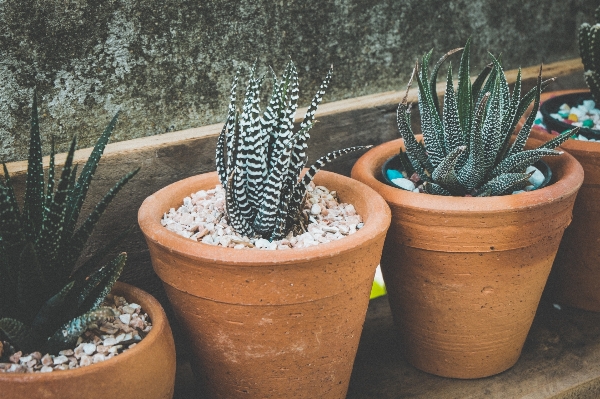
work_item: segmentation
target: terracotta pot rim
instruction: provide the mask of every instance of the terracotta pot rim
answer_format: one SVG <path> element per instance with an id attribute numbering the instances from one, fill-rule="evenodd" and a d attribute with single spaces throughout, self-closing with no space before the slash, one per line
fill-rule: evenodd
<path id="1" fill-rule="evenodd" d="M 561 167 L 557 172 L 554 165 L 550 165 L 559 180 L 539 190 L 512 195 L 489 197 L 452 197 L 415 193 L 386 185 L 377 179 L 383 162 L 398 151 L 403 140 L 398 139 L 382 144 L 371 149 L 358 160 L 352 170 L 352 177 L 364 182 L 377 191 L 388 201 L 423 211 L 435 211 L 445 213 L 462 213 L 467 212 L 490 213 L 506 210 L 514 210 L 542 206 L 559 198 L 575 193 L 583 183 L 583 169 L 573 156 L 565 152 L 561 155 L 550 160 L 551 164 L 557 164 Z M 529 140 L 535 143 L 541 144 L 543 142 L 536 140 Z"/>
<path id="2" fill-rule="evenodd" d="M 160 223 L 164 210 L 159 214 L 155 214 L 154 209 L 163 209 L 165 200 L 170 190 L 178 186 L 183 185 L 190 187 L 190 194 L 195 188 L 195 182 L 204 178 L 217 177 L 217 172 L 210 172 L 190 177 L 170 184 L 146 198 L 139 209 L 138 216 L 138 222 L 141 229 L 148 239 L 176 254 L 195 259 L 208 259 L 215 264 L 235 267 L 242 266 L 255 267 L 267 265 L 271 267 L 283 266 L 294 263 L 304 262 L 308 259 L 317 259 L 334 257 L 366 242 L 376 240 L 378 236 L 388 228 L 391 221 L 391 212 L 385 200 L 374 190 L 361 182 L 342 175 L 325 171 L 319 171 L 317 176 L 333 179 L 340 179 L 344 185 L 350 186 L 353 191 L 362 193 L 362 196 L 369 198 L 367 202 L 368 210 L 362 217 L 368 216 L 363 227 L 355 233 L 338 240 L 306 248 L 294 249 L 283 251 L 272 251 L 253 249 L 241 250 L 205 244 L 201 242 L 194 242 L 163 227 Z M 239 256 L 240 250 L 245 254 L 242 260 Z M 336 187 L 327 187 L 333 191 Z"/>
<path id="3" fill-rule="evenodd" d="M 579 151 L 594 153 L 600 153 L 600 141 L 593 142 L 580 140 L 568 140 L 560 146 L 562 148 L 566 150 Z M 589 92 L 589 90 L 583 89 L 573 89 L 571 90 L 564 90 L 548 92 L 541 95 L 541 102 L 545 101 L 551 98 L 571 94 L 580 93 L 584 93 Z M 539 127 L 534 126 L 531 130 L 536 130 L 543 131 L 543 133 L 551 135 L 548 131 Z"/>
<path id="4" fill-rule="evenodd" d="M 103 367 L 112 367 L 117 362 L 122 362 L 142 351 L 151 350 L 151 347 L 162 334 L 161 333 L 168 325 L 167 319 L 163 309 L 159 302 L 151 295 L 139 288 L 119 281 L 117 281 L 111 292 L 124 296 L 128 300 L 128 296 L 141 298 L 142 308 L 150 317 L 152 324 L 152 328 L 148 334 L 133 348 L 112 358 L 105 361 L 76 369 L 55 371 L 48 373 L 0 373 L 0 380 L 19 382 L 30 382 L 41 383 L 60 380 L 62 379 L 67 380 L 77 376 L 82 376 L 88 374 L 92 375 L 99 369 Z"/>

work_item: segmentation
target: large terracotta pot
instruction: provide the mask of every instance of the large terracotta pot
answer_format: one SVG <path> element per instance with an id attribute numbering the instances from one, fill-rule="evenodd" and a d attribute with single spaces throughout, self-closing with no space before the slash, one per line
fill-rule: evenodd
<path id="1" fill-rule="evenodd" d="M 173 398 L 176 366 L 175 349 L 172 334 L 164 311 L 158 302 L 148 293 L 127 284 L 117 282 L 111 293 L 125 297 L 128 301 L 138 303 L 151 319 L 153 328 L 143 340 L 133 348 L 109 360 L 78 369 L 45 373 L 16 374 L 8 373 L 0 373 L 0 398 L 5 399 L 40 399 L 54 398 L 69 399 L 92 398 L 116 398 L 129 399 L 133 398 L 156 399 Z"/>
<path id="2" fill-rule="evenodd" d="M 580 162 L 584 170 L 584 181 L 576 200 L 573 212 L 573 222 L 565 232 L 556 258 L 551 278 L 551 287 L 550 293 L 557 302 L 582 309 L 599 312 L 600 308 L 600 157 L 600 142 L 593 142 L 577 140 L 568 140 L 561 147 Z M 530 136 L 546 142 L 554 137 L 541 127 L 534 126 Z M 561 95 L 586 91 L 584 89 L 544 93 L 541 98 L 542 101 Z"/>
<path id="3" fill-rule="evenodd" d="M 576 194 L 583 180 L 583 170 L 576 160 L 567 154 L 547 160 L 557 181 L 543 189 L 516 195 L 482 198 L 447 197 L 415 193 L 391 187 L 381 182 L 381 165 L 404 145 L 402 140 L 395 140 L 371 149 L 358 160 L 352 171 L 352 177 L 367 184 L 381 194 L 391 207 L 393 220 L 385 242 L 381 265 L 391 308 L 407 360 L 421 370 L 444 377 L 473 378 L 489 376 L 508 369 L 517 361 L 529 330 L 563 232 L 571 220 L 571 213 Z"/>
<path id="4" fill-rule="evenodd" d="M 198 384 L 209 398 L 345 398 L 353 364 L 364 321 L 375 270 L 380 260 L 385 235 L 390 223 L 390 211 L 384 200 L 370 188 L 352 179 L 327 172 L 318 172 L 315 182 L 337 192 L 342 201 L 353 204 L 366 223 L 359 231 L 338 241 L 307 248 L 282 251 L 267 251 L 255 249 L 239 250 L 193 242 L 162 227 L 160 223 L 163 213 L 182 204 L 183 198 L 201 189 L 212 189 L 220 181 L 215 172 L 192 177 L 167 186 L 146 199 L 139 210 L 138 220 L 149 247 L 154 269 L 163 282 L 178 319 L 189 338 L 193 355 L 192 365 Z"/>

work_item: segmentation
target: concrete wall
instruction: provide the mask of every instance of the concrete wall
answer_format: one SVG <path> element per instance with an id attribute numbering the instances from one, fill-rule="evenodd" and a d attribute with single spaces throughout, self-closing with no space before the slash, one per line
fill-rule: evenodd
<path id="1" fill-rule="evenodd" d="M 43 143 L 47 154 L 51 135 L 55 136 L 59 151 L 64 151 L 71 136 L 78 134 L 80 147 L 90 146 L 119 106 L 124 111 L 112 141 L 158 134 L 223 121 L 229 85 L 237 67 L 247 68 L 256 58 L 262 71 L 271 64 L 279 74 L 290 56 L 297 63 L 301 81 L 301 103 L 306 104 L 331 63 L 335 68 L 333 86 L 326 97 L 326 101 L 403 88 L 417 56 L 435 46 L 435 58 L 449 49 L 460 46 L 472 34 L 474 47 L 472 65 L 478 69 L 487 62 L 486 51 L 501 53 L 506 67 L 526 66 L 578 56 L 576 34 L 580 22 L 592 20 L 594 11 L 600 0 L 549 1 L 545 0 L 343 0 L 261 1 L 239 0 L 203 1 L 111 0 L 4 0 L 0 5 L 0 161 L 26 159 L 28 139 L 28 125 L 33 88 L 37 85 L 41 106 Z"/>

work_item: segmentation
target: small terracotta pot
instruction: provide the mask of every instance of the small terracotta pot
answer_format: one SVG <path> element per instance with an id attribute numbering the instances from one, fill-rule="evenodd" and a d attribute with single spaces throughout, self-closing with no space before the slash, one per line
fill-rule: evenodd
<path id="1" fill-rule="evenodd" d="M 582 309 L 600 312 L 600 247 L 599 243 L 600 233 L 600 142 L 593 142 L 577 140 L 568 140 L 561 147 L 580 162 L 584 170 L 584 181 L 576 200 L 573 212 L 573 222 L 565 232 L 556 258 L 551 278 L 550 293 L 558 303 Z M 547 141 L 554 137 L 541 127 L 534 126 L 530 136 L 543 141 Z M 543 93 L 540 100 L 544 101 L 550 98 L 565 94 L 585 92 L 584 89 Z"/>
<path id="2" fill-rule="evenodd" d="M 200 386 L 209 398 L 345 398 L 353 364 L 364 321 L 375 270 L 380 260 L 385 235 L 390 223 L 390 211 L 384 200 L 370 188 L 352 179 L 328 172 L 318 172 L 315 182 L 337 192 L 342 201 L 353 204 L 366 223 L 358 232 L 337 241 L 308 248 L 272 251 L 254 249 L 240 250 L 197 243 L 165 229 L 160 223 L 163 213 L 182 204 L 183 198 L 201 189 L 212 189 L 219 183 L 217 173 L 213 172 L 192 177 L 167 186 L 146 199 L 139 210 L 138 221 L 148 243 L 154 269 L 163 282 L 178 319 L 189 338 L 193 355 L 192 366 Z"/>
<path id="3" fill-rule="evenodd" d="M 546 159 L 557 181 L 542 189 L 516 195 L 481 198 L 448 197 L 415 193 L 391 187 L 381 182 L 381 165 L 398 152 L 403 143 L 400 139 L 372 148 L 358 160 L 352 171 L 352 177 L 367 184 L 381 194 L 392 209 L 392 222 L 384 247 L 381 265 L 391 308 L 407 360 L 417 368 L 436 375 L 459 378 L 478 378 L 492 375 L 510 368 L 518 359 L 535 313 L 564 229 L 570 223 L 573 204 L 577 191 L 583 180 L 583 171 L 575 159 L 566 154 Z"/>
<path id="4" fill-rule="evenodd" d="M 146 337 L 132 349 L 106 361 L 77 369 L 47 373 L 36 373 L 22 374 L 0 373 L 0 396 L 4 399 L 40 399 L 54 398 L 69 399 L 92 398 L 119 398 L 126 399 L 137 398 L 164 399 L 173 397 L 176 365 L 175 348 L 170 327 L 163 309 L 151 295 L 137 288 L 117 281 L 111 293 L 125 297 L 128 301 L 140 304 L 145 312 L 150 316 L 153 327 Z"/>

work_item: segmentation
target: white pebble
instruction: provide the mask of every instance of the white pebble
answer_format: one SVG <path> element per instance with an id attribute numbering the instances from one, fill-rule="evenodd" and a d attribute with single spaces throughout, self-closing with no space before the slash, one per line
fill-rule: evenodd
<path id="1" fill-rule="evenodd" d="M 129 324 L 129 323 L 131 319 L 131 314 L 127 313 L 126 313 L 119 316 L 120 321 L 125 324 Z"/>
<path id="2" fill-rule="evenodd" d="M 271 243 L 267 240 L 262 238 L 260 238 L 256 240 L 254 244 L 257 248 L 267 248 L 269 247 Z"/>
<path id="3" fill-rule="evenodd" d="M 41 373 L 45 373 L 52 372 L 53 370 L 53 368 L 49 366 L 43 366 L 40 370 Z"/>
<path id="4" fill-rule="evenodd" d="M 96 345 L 92 343 L 85 343 L 87 344 L 83 344 L 83 350 L 86 355 L 92 355 L 96 350 Z"/>
<path id="5" fill-rule="evenodd" d="M 98 353 L 94 355 L 92 359 L 92 363 L 98 363 L 103 361 L 106 360 L 105 355 L 103 354 Z"/>
<path id="6" fill-rule="evenodd" d="M 22 363 L 26 363 L 30 361 L 31 359 L 32 361 L 32 356 L 30 355 L 22 357 L 18 360 Z"/>
<path id="7" fill-rule="evenodd" d="M 526 174 L 527 173 L 533 172 L 533 175 L 529 178 L 529 182 L 536 188 L 539 188 L 542 184 L 545 178 L 543 174 L 543 173 L 533 166 L 529 166 L 526 170 Z"/>
<path id="8" fill-rule="evenodd" d="M 58 356 L 57 355 L 54 359 L 54 365 L 58 365 L 60 364 L 67 363 L 68 362 L 68 358 L 66 356 L 62 355 Z"/>
<path id="9" fill-rule="evenodd" d="M 320 215 L 321 211 L 321 207 L 317 204 L 313 204 L 310 211 L 312 215 Z"/>
<path id="10" fill-rule="evenodd" d="M 116 344 L 117 344 L 117 340 L 115 338 L 111 337 L 104 339 L 103 344 L 105 346 L 112 346 Z"/>
<path id="11" fill-rule="evenodd" d="M 410 191 L 414 191 L 415 187 L 414 183 L 410 180 L 405 178 L 397 178 L 392 180 L 392 183 L 401 188 Z"/>
<path id="12" fill-rule="evenodd" d="M 583 106 L 587 111 L 591 110 L 595 108 L 595 101 L 591 100 L 584 100 L 583 102 Z"/>

